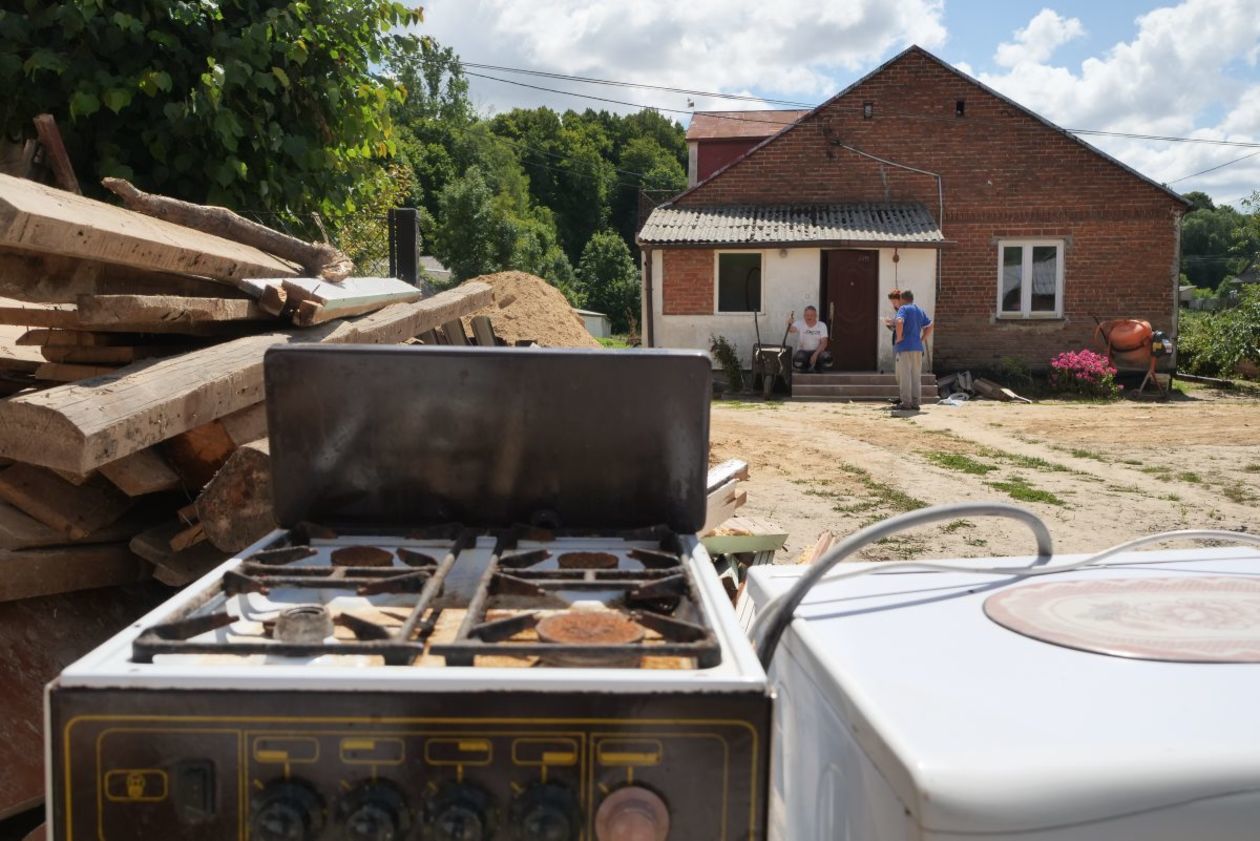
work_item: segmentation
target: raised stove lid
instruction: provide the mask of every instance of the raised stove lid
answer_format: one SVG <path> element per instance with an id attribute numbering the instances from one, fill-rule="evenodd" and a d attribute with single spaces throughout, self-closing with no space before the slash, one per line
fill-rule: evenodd
<path id="1" fill-rule="evenodd" d="M 708 356 L 697 352 L 350 346 L 324 347 L 286 346 L 269 350 L 265 367 L 275 513 L 285 527 L 306 520 L 341 526 L 418 525 L 457 521 L 474 527 L 497 527 L 525 523 L 575 529 L 628 529 L 662 524 L 681 534 L 699 531 L 705 518 L 711 368 Z"/>
<path id="2" fill-rule="evenodd" d="M 1200 663 L 1260 663 L 1260 581 L 1242 578 L 1209 576 L 1142 579 L 1112 579 L 1031 583 L 1013 587 L 990 596 L 984 602 L 985 613 L 1000 625 L 1037 640 L 1089 652 L 1138 659 Z"/>

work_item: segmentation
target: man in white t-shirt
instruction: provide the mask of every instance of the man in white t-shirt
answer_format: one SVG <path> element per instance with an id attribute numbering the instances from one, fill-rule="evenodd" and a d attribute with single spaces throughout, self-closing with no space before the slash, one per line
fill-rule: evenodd
<path id="1" fill-rule="evenodd" d="M 793 358 L 793 366 L 796 371 L 815 373 L 821 368 L 831 366 L 831 356 L 827 349 L 829 341 L 828 329 L 826 325 L 818 320 L 817 308 L 811 305 L 804 310 L 804 316 L 802 320 L 793 321 L 794 313 L 789 316 L 789 332 L 798 335 L 797 348 Z"/>

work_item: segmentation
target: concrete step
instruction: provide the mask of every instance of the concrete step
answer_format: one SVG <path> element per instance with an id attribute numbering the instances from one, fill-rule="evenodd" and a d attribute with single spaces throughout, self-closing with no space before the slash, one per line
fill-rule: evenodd
<path id="1" fill-rule="evenodd" d="M 896 385 L 842 385 L 802 383 L 797 379 L 793 382 L 792 395 L 794 399 L 821 399 L 841 401 L 871 401 L 884 402 L 899 396 L 899 390 Z M 937 402 L 937 389 L 933 386 L 923 388 L 922 397 L 924 403 Z"/>
<path id="2" fill-rule="evenodd" d="M 834 385 L 853 386 L 862 385 L 883 386 L 887 385 L 896 386 L 896 379 L 895 374 L 830 372 L 831 373 L 813 374 L 795 373 L 793 379 L 794 383 L 805 385 Z M 930 387 L 934 389 L 936 385 L 936 379 L 933 373 L 922 374 L 921 381 L 924 387 Z"/>

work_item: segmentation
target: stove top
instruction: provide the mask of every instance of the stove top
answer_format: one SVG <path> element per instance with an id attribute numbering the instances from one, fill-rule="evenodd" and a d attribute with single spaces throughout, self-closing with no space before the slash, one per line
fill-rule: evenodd
<path id="1" fill-rule="evenodd" d="M 544 682 L 557 675 L 589 683 L 592 671 L 614 673 L 613 682 L 642 689 L 644 680 L 674 684 L 701 678 L 695 688 L 749 686 L 765 680 L 735 622 L 707 555 L 696 539 L 661 528 L 593 535 L 565 534 L 527 527 L 489 531 L 450 526 L 383 534 L 342 533 L 306 524 L 278 531 L 215 570 L 62 675 L 70 685 L 221 680 L 226 674 L 293 684 L 333 680 L 393 684 L 421 675 L 462 675 L 456 681 L 492 680 L 489 673 L 535 674 Z"/>

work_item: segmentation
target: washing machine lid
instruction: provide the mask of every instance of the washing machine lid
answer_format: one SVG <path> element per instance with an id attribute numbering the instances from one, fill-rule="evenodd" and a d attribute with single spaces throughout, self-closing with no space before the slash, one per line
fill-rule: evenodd
<path id="1" fill-rule="evenodd" d="M 775 658 L 791 657 L 808 673 L 924 830 L 965 835 L 1063 829 L 1094 839 L 1133 837 L 1134 826 L 1177 827 L 1180 836 L 1144 830 L 1144 839 L 1187 837 L 1186 826 L 1196 827 L 1196 840 L 1248 837 L 1223 830 L 1247 820 L 1253 834 L 1260 801 L 1260 717 L 1254 712 L 1260 693 L 1260 663 L 1176 662 L 1103 655 L 1042 641 L 999 625 L 985 613 L 985 599 L 1039 584 L 965 572 L 889 572 L 818 584 L 799 610 Z M 1110 567 L 1055 575 L 1053 581 L 1077 581 L 1228 578 L 1260 583 L 1260 552 L 1233 548 L 1120 555 Z M 758 608 L 789 588 L 801 571 L 787 566 L 751 569 L 747 596 Z M 958 564 L 1012 566 L 1021 559 L 958 560 Z"/>

